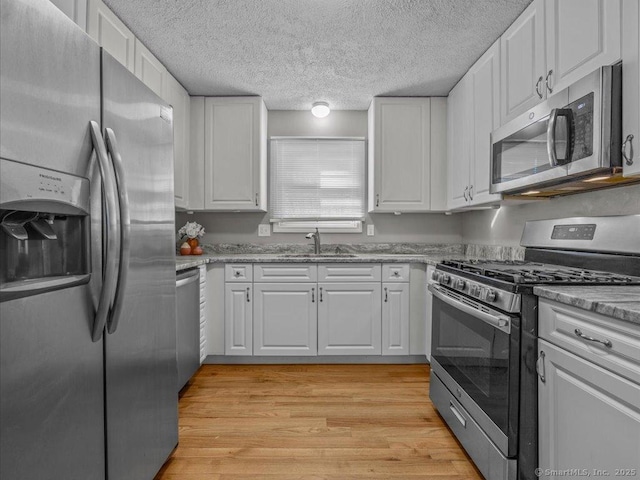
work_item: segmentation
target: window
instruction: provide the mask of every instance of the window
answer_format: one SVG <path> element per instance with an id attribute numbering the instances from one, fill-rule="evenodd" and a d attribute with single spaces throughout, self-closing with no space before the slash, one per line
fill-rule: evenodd
<path id="1" fill-rule="evenodd" d="M 365 143 L 363 138 L 317 138 L 295 137 L 271 137 L 270 174 L 271 212 L 274 224 L 274 231 L 306 231 L 314 227 L 322 227 L 324 231 L 361 232 L 361 221 L 364 214 L 365 154 Z"/>

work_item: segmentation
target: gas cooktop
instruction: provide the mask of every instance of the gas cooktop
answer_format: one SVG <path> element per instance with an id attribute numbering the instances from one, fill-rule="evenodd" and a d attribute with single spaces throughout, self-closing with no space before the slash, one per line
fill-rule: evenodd
<path id="1" fill-rule="evenodd" d="M 624 275 L 608 272 L 526 261 L 498 260 L 445 260 L 440 265 L 448 268 L 442 268 L 453 273 L 464 272 L 488 279 L 493 279 L 515 284 L 619 284 L 629 285 L 640 284 L 640 277 Z"/>

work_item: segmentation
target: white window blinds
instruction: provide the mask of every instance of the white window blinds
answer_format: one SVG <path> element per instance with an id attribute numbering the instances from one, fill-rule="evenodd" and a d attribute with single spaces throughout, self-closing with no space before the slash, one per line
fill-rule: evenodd
<path id="1" fill-rule="evenodd" d="M 365 150 L 364 139 L 318 138 L 291 138 L 273 137 L 271 141 L 270 159 L 271 213 L 275 219 L 360 219 L 364 216 Z"/>

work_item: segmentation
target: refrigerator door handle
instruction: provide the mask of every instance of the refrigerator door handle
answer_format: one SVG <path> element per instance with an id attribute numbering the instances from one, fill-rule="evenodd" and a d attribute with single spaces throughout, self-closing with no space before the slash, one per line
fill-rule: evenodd
<path id="1" fill-rule="evenodd" d="M 110 128 L 106 128 L 106 144 L 112 160 L 116 180 L 115 184 L 118 197 L 120 222 L 120 249 L 119 262 L 120 266 L 115 290 L 113 299 L 112 310 L 107 326 L 107 332 L 111 334 L 117 330 L 121 314 L 123 304 L 122 300 L 127 281 L 129 270 L 130 248 L 130 213 L 128 193 L 126 186 L 124 170 L 122 159 L 117 146 L 117 140 L 114 131 Z"/>
<path id="2" fill-rule="evenodd" d="M 104 260 L 103 283 L 92 331 L 92 339 L 95 343 L 100 340 L 107 321 L 112 300 L 115 290 L 117 277 L 116 272 L 118 264 L 117 252 L 119 248 L 120 237 L 112 232 L 118 232 L 115 186 L 109 171 L 109 166 L 107 150 L 98 123 L 91 120 L 90 125 L 92 140 L 98 163 L 99 171 L 103 185 L 105 210 L 104 215 L 107 227 L 107 243 Z"/>

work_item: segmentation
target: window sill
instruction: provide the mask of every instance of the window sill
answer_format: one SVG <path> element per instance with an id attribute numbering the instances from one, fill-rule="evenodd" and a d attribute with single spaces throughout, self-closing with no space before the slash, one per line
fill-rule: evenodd
<path id="1" fill-rule="evenodd" d="M 362 233 L 362 220 L 284 220 L 272 219 L 273 229 L 273 233 L 305 233 L 312 231 L 316 228 L 322 233 Z"/>

